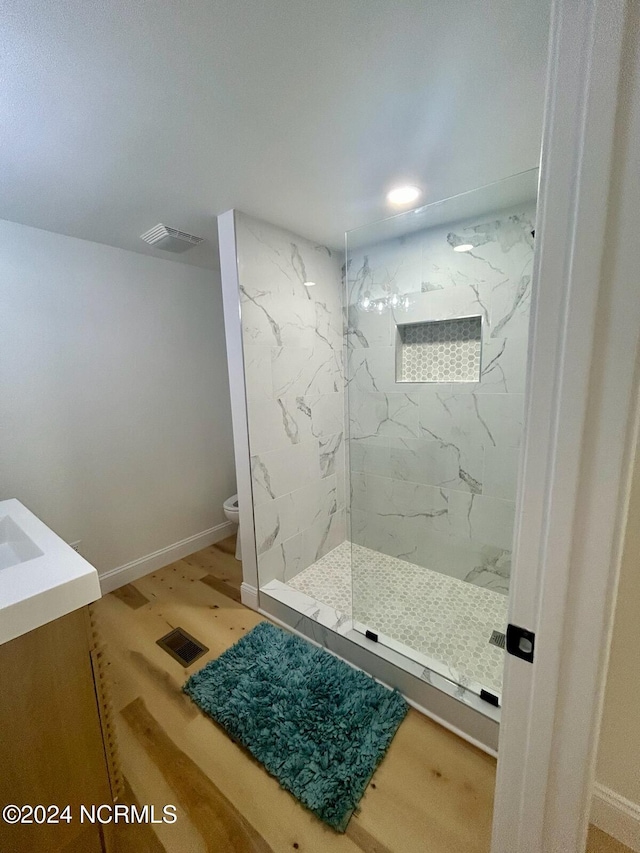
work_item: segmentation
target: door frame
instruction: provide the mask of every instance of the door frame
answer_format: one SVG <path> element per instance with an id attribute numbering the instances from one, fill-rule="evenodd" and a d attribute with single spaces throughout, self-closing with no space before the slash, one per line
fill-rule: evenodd
<path id="1" fill-rule="evenodd" d="M 508 621 L 536 632 L 534 665 L 507 654 L 499 748 L 492 853 L 577 853 L 584 850 L 593 783 L 598 733 L 637 426 L 637 370 L 640 321 L 640 301 L 630 264 L 620 263 L 620 251 L 638 255 L 636 248 L 620 248 L 625 219 L 616 220 L 616 206 L 622 191 L 621 175 L 628 150 L 618 107 L 626 107 L 623 67 L 630 28 L 624 25 L 633 0 L 557 0 L 553 3 L 538 206 L 526 421 Z M 631 64 L 631 80 L 639 70 Z M 640 201 L 636 180 L 635 201 Z"/>

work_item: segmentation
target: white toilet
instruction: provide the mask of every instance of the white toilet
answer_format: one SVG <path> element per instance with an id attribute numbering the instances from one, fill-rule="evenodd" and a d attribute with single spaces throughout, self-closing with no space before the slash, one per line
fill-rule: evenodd
<path id="1" fill-rule="evenodd" d="M 223 508 L 226 518 L 236 524 L 239 525 L 239 518 L 238 495 L 236 494 L 227 499 L 223 504 Z M 240 530 L 238 526 L 236 548 L 235 556 L 237 560 L 242 560 L 241 549 Z"/>

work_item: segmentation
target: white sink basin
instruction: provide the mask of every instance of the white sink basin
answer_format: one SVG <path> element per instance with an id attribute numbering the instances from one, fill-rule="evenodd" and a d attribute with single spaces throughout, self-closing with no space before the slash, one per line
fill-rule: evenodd
<path id="1" fill-rule="evenodd" d="M 0 519 L 0 570 L 44 555 L 38 547 L 8 514 Z"/>
<path id="2" fill-rule="evenodd" d="M 13 499 L 0 502 L 0 645 L 100 598 L 101 594 L 97 571 L 84 559 L 17 500 Z"/>

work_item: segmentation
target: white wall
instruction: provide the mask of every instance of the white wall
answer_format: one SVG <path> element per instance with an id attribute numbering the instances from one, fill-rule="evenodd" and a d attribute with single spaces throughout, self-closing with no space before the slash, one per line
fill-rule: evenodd
<path id="1" fill-rule="evenodd" d="M 639 649 L 640 638 L 640 443 L 636 446 L 624 540 L 599 743 L 592 821 L 635 851 L 640 851 L 640 662 Z M 637 239 L 637 223 L 640 204 L 640 5 L 629 2 L 625 27 L 625 39 L 618 111 L 614 170 L 609 207 L 610 223 L 603 267 L 610 287 L 617 280 L 626 280 L 638 285 L 640 277 L 640 246 Z M 607 313 L 609 308 L 605 303 L 601 313 Z"/>
<path id="2" fill-rule="evenodd" d="M 103 573 L 225 522 L 221 502 L 236 490 L 220 284 L 218 273 L 2 221 L 0 223 L 0 499 L 17 497 L 67 541 L 82 540 L 81 553 Z"/>
<path id="3" fill-rule="evenodd" d="M 605 803 L 597 802 L 595 818 L 602 828 L 620 837 L 619 827 L 633 833 L 631 837 L 623 833 L 621 838 L 629 845 L 635 837 L 634 849 L 640 849 L 640 779 L 639 763 L 640 757 L 640 668 L 638 662 L 640 583 L 640 445 L 636 453 L 619 586 L 598 756 L 597 779 L 600 786 L 595 795 L 605 799 Z M 635 823 L 615 814 L 615 809 L 622 809 Z"/>

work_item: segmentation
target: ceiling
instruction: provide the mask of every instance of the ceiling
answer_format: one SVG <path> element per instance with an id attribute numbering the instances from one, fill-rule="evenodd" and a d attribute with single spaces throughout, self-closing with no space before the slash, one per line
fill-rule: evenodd
<path id="1" fill-rule="evenodd" d="M 393 184 L 408 182 L 424 187 L 423 204 L 535 167 L 539 155 L 549 13 L 547 0 L 175 0 L 3 0 L 0 171 L 0 218 L 199 266 L 217 266 L 216 215 L 232 206 L 331 246 L 342 246 L 344 231 L 390 215 L 383 196 Z M 205 237 L 208 241 L 180 256 L 146 247 L 137 237 L 158 222 Z"/>

